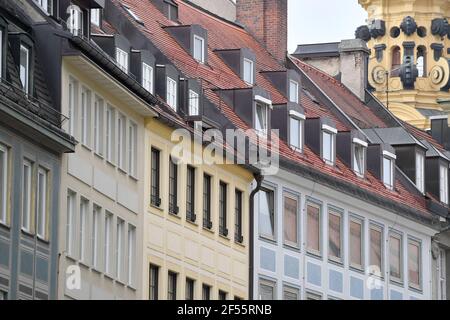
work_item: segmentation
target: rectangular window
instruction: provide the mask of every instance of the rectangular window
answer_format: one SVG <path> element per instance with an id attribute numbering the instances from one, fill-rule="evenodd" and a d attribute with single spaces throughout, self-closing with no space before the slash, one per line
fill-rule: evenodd
<path id="1" fill-rule="evenodd" d="M 365 173 L 365 160 L 366 148 L 363 146 L 359 144 L 354 144 L 354 152 L 353 165 L 353 169 L 356 174 L 361 177 L 364 177 Z"/>
<path id="2" fill-rule="evenodd" d="M 94 149 L 96 153 L 102 156 L 103 156 L 103 152 L 104 126 L 104 103 L 103 99 L 102 99 L 97 96 L 95 97 L 94 108 Z"/>
<path id="3" fill-rule="evenodd" d="M 125 256 L 124 252 L 125 248 L 124 246 L 125 240 L 125 223 L 123 219 L 117 218 L 116 233 L 116 276 L 118 280 L 123 280 L 124 263 Z"/>
<path id="4" fill-rule="evenodd" d="M 7 224 L 7 210 L 8 196 L 7 198 L 9 187 L 8 189 L 9 172 L 8 149 L 5 145 L 0 144 L 0 223 Z"/>
<path id="5" fill-rule="evenodd" d="M 177 215 L 179 210 L 178 209 L 178 165 L 174 162 L 172 158 L 170 156 L 169 163 L 169 213 Z"/>
<path id="6" fill-rule="evenodd" d="M 389 244 L 390 252 L 389 257 L 390 271 L 390 275 L 391 279 L 398 282 L 402 282 L 403 278 L 403 274 L 402 270 L 403 266 L 402 251 L 402 235 L 395 233 L 391 233 L 389 240 Z"/>
<path id="7" fill-rule="evenodd" d="M 269 190 L 261 190 L 258 197 L 259 211 L 259 232 L 260 236 L 268 238 L 273 240 L 275 237 L 274 201 L 274 192 Z"/>
<path id="8" fill-rule="evenodd" d="M 53 10 L 52 11 L 53 4 L 53 0 L 33 0 L 44 12 L 48 14 L 52 14 Z"/>
<path id="9" fill-rule="evenodd" d="M 310 301 L 317 300 L 322 300 L 323 297 L 322 296 L 320 293 L 318 293 L 307 291 L 306 294 L 306 300 L 312 300 Z"/>
<path id="10" fill-rule="evenodd" d="M 158 300 L 159 286 L 159 267 L 154 265 L 150 265 L 149 272 L 149 300 Z"/>
<path id="11" fill-rule="evenodd" d="M 128 73 L 128 67 L 129 63 L 128 58 L 128 53 L 123 50 L 119 48 L 116 48 L 116 60 L 119 67 L 126 73 Z"/>
<path id="12" fill-rule="evenodd" d="M 298 151 L 302 152 L 303 148 L 303 121 L 295 117 L 290 117 L 290 146 Z"/>
<path id="13" fill-rule="evenodd" d="M 161 205 L 160 194 L 160 151 L 154 148 L 152 148 L 151 153 L 151 205 L 153 205 L 158 207 Z"/>
<path id="14" fill-rule="evenodd" d="M 191 90 L 189 90 L 189 115 L 191 116 L 195 116 L 199 115 L 199 95 L 195 92 Z"/>
<path id="15" fill-rule="evenodd" d="M 206 301 L 211 299 L 211 294 L 210 296 L 211 290 L 211 286 L 204 284 L 203 283 L 202 290 L 202 300 L 206 300 Z"/>
<path id="16" fill-rule="evenodd" d="M 203 183 L 203 227 L 207 229 L 211 229 L 212 227 L 211 210 L 211 176 L 204 174 Z"/>
<path id="17" fill-rule="evenodd" d="M 26 94 L 30 93 L 29 83 L 30 75 L 30 48 L 26 46 L 22 43 L 20 46 L 20 78 L 23 89 Z"/>
<path id="18" fill-rule="evenodd" d="M 363 261 L 364 257 L 363 252 L 363 223 L 360 219 L 352 218 L 350 220 L 349 232 L 350 232 L 349 238 L 350 248 L 350 266 L 359 269 L 363 269 Z"/>
<path id="19" fill-rule="evenodd" d="M 425 192 L 425 156 L 422 152 L 417 152 L 416 155 L 416 185 L 417 187 L 422 193 Z"/>
<path id="20" fill-rule="evenodd" d="M 193 222 L 195 222 L 196 218 L 195 213 L 195 168 L 188 165 L 187 170 L 187 178 L 186 199 L 186 208 L 187 220 Z"/>
<path id="21" fill-rule="evenodd" d="M 386 187 L 387 188 L 391 190 L 393 189 L 394 183 L 393 177 L 394 171 L 394 163 L 393 165 L 394 160 L 388 157 L 383 157 L 383 182 Z"/>
<path id="22" fill-rule="evenodd" d="M 332 133 L 327 131 L 323 131 L 323 159 L 326 163 L 330 165 L 334 165 L 335 161 L 335 134 Z"/>
<path id="23" fill-rule="evenodd" d="M 445 204 L 448 204 L 449 195 L 448 194 L 448 169 L 446 165 L 441 165 L 440 168 L 440 201 Z"/>
<path id="24" fill-rule="evenodd" d="M 268 131 L 268 110 L 267 112 L 268 106 L 265 104 L 257 102 L 256 105 L 255 126 L 255 130 L 256 130 L 260 133 L 266 135 Z"/>
<path id="25" fill-rule="evenodd" d="M 106 139 L 107 143 L 106 146 L 106 159 L 110 162 L 114 162 L 114 149 L 115 133 L 115 110 L 110 106 L 107 107 L 107 108 Z"/>
<path id="26" fill-rule="evenodd" d="M 177 274 L 173 272 L 169 271 L 168 274 L 168 294 L 167 299 L 170 300 L 176 300 L 177 298 Z"/>
<path id="27" fill-rule="evenodd" d="M 222 182 L 220 182 L 219 189 L 219 231 L 220 235 L 224 236 L 228 236 L 227 221 L 227 189 L 228 187 L 226 183 Z"/>
<path id="28" fill-rule="evenodd" d="M 204 55 L 205 47 L 204 43 L 205 43 L 204 39 L 196 35 L 194 35 L 194 59 L 201 63 L 204 63 L 205 61 L 205 57 L 204 59 L 205 53 Z"/>
<path id="29" fill-rule="evenodd" d="M 84 34 L 83 25 L 84 24 L 83 19 L 83 13 L 79 7 L 71 4 L 70 9 L 68 25 L 70 32 L 75 36 L 81 36 Z"/>
<path id="30" fill-rule="evenodd" d="M 295 103 L 299 103 L 299 86 L 298 82 L 291 80 L 290 81 L 290 87 L 289 89 L 290 101 Z"/>
<path id="31" fill-rule="evenodd" d="M 80 208 L 79 231 L 79 238 L 80 260 L 85 263 L 87 263 L 88 257 L 88 225 L 89 201 L 86 199 L 82 198 L 80 202 Z"/>
<path id="32" fill-rule="evenodd" d="M 111 259 L 113 255 L 111 242 L 112 243 L 113 221 L 113 216 L 111 213 L 107 212 L 105 214 L 104 236 L 104 268 L 105 274 L 110 275 L 112 274 L 111 265 Z"/>
<path id="33" fill-rule="evenodd" d="M 68 133 L 74 137 L 77 131 L 77 114 L 76 116 L 77 109 L 76 111 L 77 106 L 76 104 L 77 100 L 78 90 L 77 91 L 78 86 L 77 82 L 73 79 L 71 77 L 69 80 L 69 85 L 68 96 L 69 94 L 68 109 L 69 124 Z"/>
<path id="34" fill-rule="evenodd" d="M 176 111 L 177 109 L 177 82 L 169 77 L 167 77 L 167 89 L 166 87 L 167 93 L 166 102 L 172 109 Z"/>
<path id="35" fill-rule="evenodd" d="M 120 168 L 125 171 L 126 163 L 125 165 L 126 153 L 126 128 L 127 124 L 125 115 L 119 113 L 118 118 L 117 131 L 118 129 L 117 140 L 117 159 L 119 168 Z"/>
<path id="36" fill-rule="evenodd" d="M 307 250 L 311 253 L 321 255 L 321 210 L 320 206 L 310 203 L 307 206 L 307 230 L 306 228 L 307 236 Z"/>
<path id="37" fill-rule="evenodd" d="M 244 59 L 243 64 L 243 68 L 244 70 L 243 75 L 243 79 L 247 84 L 252 85 L 254 84 L 254 62 L 248 59 Z"/>
<path id="38" fill-rule="evenodd" d="M 379 276 L 382 276 L 383 272 L 383 230 L 380 226 L 371 225 L 370 228 L 370 249 L 369 247 L 370 252 L 369 263 L 372 268 L 376 268 L 375 272 L 380 272 Z"/>
<path id="39" fill-rule="evenodd" d="M 94 205 L 93 208 L 92 231 L 92 264 L 94 268 L 98 269 L 100 266 L 100 255 L 101 251 L 100 250 L 101 242 L 100 238 L 101 230 L 101 214 L 102 210 L 100 206 Z"/>
<path id="40" fill-rule="evenodd" d="M 134 286 L 133 285 L 135 284 L 136 264 L 136 258 L 137 260 L 136 251 L 136 227 L 131 225 L 128 225 L 128 258 L 127 256 L 128 264 L 128 285 Z"/>
<path id="41" fill-rule="evenodd" d="M 81 141 L 83 145 L 90 147 L 91 143 L 91 92 L 87 89 L 83 87 L 81 91 Z"/>
<path id="42" fill-rule="evenodd" d="M 283 300 L 287 301 L 292 300 L 299 300 L 300 296 L 300 294 L 299 289 L 287 286 L 284 286 L 283 289 Z"/>
<path id="43" fill-rule="evenodd" d="M 101 9 L 92 9 L 90 10 L 91 16 L 91 23 L 92 23 L 97 26 L 100 26 L 100 19 Z"/>
<path id="44" fill-rule="evenodd" d="M 31 230 L 31 224 L 32 192 L 32 179 L 33 165 L 29 160 L 24 160 L 23 163 L 22 199 L 22 229 L 28 232 L 32 231 Z"/>
<path id="45" fill-rule="evenodd" d="M 446 300 L 447 295 L 446 292 L 447 288 L 446 277 L 446 269 L 447 271 L 446 264 L 446 254 L 445 250 L 440 249 L 442 250 L 439 250 L 439 255 L 437 263 L 438 265 L 438 277 L 439 281 L 438 286 L 438 299 L 441 300 Z"/>
<path id="46" fill-rule="evenodd" d="M 4 30 L 1 26 L 0 28 L 0 80 L 2 80 L 4 78 L 3 71 L 4 64 L 3 63 L 4 51 L 3 53 L 4 47 Z"/>
<path id="47" fill-rule="evenodd" d="M 194 300 L 195 294 L 195 282 L 193 279 L 187 278 L 186 279 L 186 287 L 185 300 Z"/>
<path id="48" fill-rule="evenodd" d="M 268 301 L 275 300 L 276 294 L 275 292 L 276 284 L 273 282 L 261 279 L 259 282 L 259 300 L 266 300 Z"/>
<path id="49" fill-rule="evenodd" d="M 137 133 L 138 129 L 136 124 L 135 123 L 130 121 L 129 125 L 128 140 L 128 171 L 131 176 L 136 177 L 137 175 Z"/>
<path id="50" fill-rule="evenodd" d="M 145 63 L 143 63 L 142 66 L 142 85 L 144 88 L 145 89 L 151 93 L 153 93 L 153 69 L 152 67 Z"/>
<path id="51" fill-rule="evenodd" d="M 0 301 L 3 301 L 8 299 L 8 295 L 7 292 L 0 290 Z"/>
<path id="52" fill-rule="evenodd" d="M 42 239 L 46 239 L 46 235 L 48 211 L 48 206 L 47 202 L 48 196 L 48 171 L 42 168 L 40 166 L 38 170 L 37 193 L 37 235 Z"/>
<path id="53" fill-rule="evenodd" d="M 284 218 L 283 222 L 284 238 L 285 244 L 291 246 L 298 247 L 299 240 L 298 233 L 299 228 L 298 227 L 298 197 L 293 196 L 289 194 L 284 194 Z"/>
<path id="54" fill-rule="evenodd" d="M 66 248 L 68 256 L 73 256 L 75 250 L 74 248 L 75 240 L 74 242 L 76 231 L 75 227 L 76 211 L 76 195 L 73 191 L 68 191 L 67 198 L 67 205 L 66 238 Z"/>
<path id="55" fill-rule="evenodd" d="M 421 246 L 420 242 L 415 240 L 409 239 L 408 242 L 408 272 L 409 286 L 415 289 L 421 290 L 421 284 Z"/>
<path id="56" fill-rule="evenodd" d="M 242 213 L 243 207 L 243 193 L 239 190 L 235 190 L 235 241 L 239 243 L 243 243 L 243 226 L 242 228 L 243 222 L 243 211 Z"/>
<path id="57" fill-rule="evenodd" d="M 329 235 L 329 252 L 328 254 L 330 259 L 338 262 L 342 262 L 342 214 L 333 210 L 330 210 L 328 215 Z"/>
<path id="58" fill-rule="evenodd" d="M 223 301 L 227 300 L 227 292 L 220 290 L 219 289 L 218 295 L 218 299 L 219 301 Z"/>

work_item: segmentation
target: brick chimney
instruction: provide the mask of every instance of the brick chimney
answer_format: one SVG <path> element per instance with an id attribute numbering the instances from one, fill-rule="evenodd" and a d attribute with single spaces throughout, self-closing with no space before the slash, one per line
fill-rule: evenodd
<path id="1" fill-rule="evenodd" d="M 287 24 L 288 14 L 287 9 L 288 7 L 287 0 L 237 0 L 237 22 L 245 26 L 248 31 L 279 61 L 285 63 L 287 52 Z"/>

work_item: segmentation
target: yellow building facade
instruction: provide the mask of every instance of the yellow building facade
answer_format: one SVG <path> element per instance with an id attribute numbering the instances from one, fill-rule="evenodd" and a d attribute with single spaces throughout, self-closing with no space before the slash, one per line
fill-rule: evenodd
<path id="1" fill-rule="evenodd" d="M 359 0 L 359 4 L 368 12 L 368 26 L 359 27 L 355 36 L 366 41 L 371 51 L 368 79 L 370 85 L 374 88 L 375 95 L 399 118 L 422 129 L 430 129 L 430 117 L 445 115 L 450 112 L 450 73 L 449 60 L 450 30 L 447 19 L 450 15 L 450 3 L 445 0 L 405 0 L 401 1 L 377 0 Z"/>

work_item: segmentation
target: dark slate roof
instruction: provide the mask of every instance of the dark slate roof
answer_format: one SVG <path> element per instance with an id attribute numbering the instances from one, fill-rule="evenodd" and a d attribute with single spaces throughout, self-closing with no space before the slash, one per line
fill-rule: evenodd
<path id="1" fill-rule="evenodd" d="M 425 147 L 420 141 L 416 139 L 406 130 L 402 127 L 394 127 L 390 128 L 375 128 L 363 129 L 363 131 L 369 138 L 373 143 L 386 143 L 394 146 L 397 145 L 405 145 L 418 144 Z"/>
<path id="2" fill-rule="evenodd" d="M 340 42 L 331 42 L 333 43 L 328 43 L 308 44 L 298 45 L 296 50 L 293 54 L 294 56 L 299 58 L 312 57 L 335 57 L 339 56 L 339 51 L 338 47 Z"/>
<path id="3" fill-rule="evenodd" d="M 435 116 L 445 116 L 449 115 L 445 112 L 437 110 L 421 108 L 416 108 L 417 112 L 418 111 L 424 116 L 428 118 Z"/>

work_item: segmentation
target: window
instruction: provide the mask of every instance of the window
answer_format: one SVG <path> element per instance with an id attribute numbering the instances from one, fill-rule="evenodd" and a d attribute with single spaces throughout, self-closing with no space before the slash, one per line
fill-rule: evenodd
<path id="1" fill-rule="evenodd" d="M 199 115 L 199 95 L 195 92 L 191 90 L 189 90 L 189 115 L 191 116 L 195 116 Z"/>
<path id="2" fill-rule="evenodd" d="M 390 252 L 389 256 L 390 272 L 391 281 L 392 280 L 399 282 L 403 281 L 403 274 L 402 270 L 403 266 L 402 259 L 402 236 L 396 233 L 391 233 L 389 240 L 389 244 Z"/>
<path id="3" fill-rule="evenodd" d="M 448 204 L 449 195 L 448 194 L 448 169 L 447 165 L 441 165 L 440 168 L 440 201 L 445 204 Z"/>
<path id="4" fill-rule="evenodd" d="M 144 88 L 145 89 L 151 93 L 153 93 L 153 68 L 147 64 L 143 62 L 142 67 L 142 84 Z"/>
<path id="5" fill-rule="evenodd" d="M 7 224 L 7 213 L 8 191 L 9 169 L 8 150 L 6 146 L 0 144 L 0 223 Z"/>
<path id="6" fill-rule="evenodd" d="M 176 300 L 177 298 L 177 274 L 173 272 L 169 271 L 168 276 L 168 294 L 167 299 L 170 300 Z"/>
<path id="7" fill-rule="evenodd" d="M 437 263 L 438 265 L 438 280 L 438 299 L 441 300 L 446 300 L 447 295 L 446 294 L 447 287 L 446 282 L 446 254 L 445 250 L 440 249 L 442 250 L 439 250 L 439 255 Z"/>
<path id="8" fill-rule="evenodd" d="M 100 26 L 100 20 L 101 10 L 99 9 L 92 9 L 90 10 L 91 14 L 91 23 L 92 23 L 97 26 Z"/>
<path id="9" fill-rule="evenodd" d="M 178 165 L 174 162 L 172 158 L 170 158 L 169 161 L 169 212 L 172 214 L 178 214 Z"/>
<path id="10" fill-rule="evenodd" d="M 224 236 L 228 236 L 227 221 L 227 189 L 228 187 L 226 183 L 222 182 L 220 182 L 219 189 L 219 231 L 220 235 Z"/>
<path id="11" fill-rule="evenodd" d="M 166 101 L 169 106 L 174 110 L 176 111 L 177 109 L 177 82 L 169 77 L 167 77 L 167 92 Z"/>
<path id="12" fill-rule="evenodd" d="M 115 130 L 116 114 L 113 107 L 109 106 L 106 110 L 106 158 L 109 162 L 113 162 L 114 160 L 114 144 Z"/>
<path id="13" fill-rule="evenodd" d="M 127 124 L 125 115 L 119 113 L 118 117 L 117 130 L 118 130 L 117 137 L 117 158 L 119 169 L 120 167 L 123 171 L 125 169 L 126 163 L 125 165 L 126 153 L 126 128 Z"/>
<path id="14" fill-rule="evenodd" d="M 160 194 L 160 151 L 154 148 L 152 148 L 151 153 L 151 205 L 153 205 L 158 207 L 161 205 Z"/>
<path id="15" fill-rule="evenodd" d="M 409 286 L 415 289 L 421 289 L 421 258 L 422 260 L 421 253 L 421 243 L 418 241 L 409 238 L 408 243 L 408 272 Z"/>
<path id="16" fill-rule="evenodd" d="M 158 300 L 159 284 L 159 267 L 154 265 L 150 265 L 149 272 L 149 300 Z"/>
<path id="17" fill-rule="evenodd" d="M 223 301 L 227 300 L 227 292 L 220 290 L 219 289 L 218 296 L 218 300 Z"/>
<path id="18" fill-rule="evenodd" d="M 261 190 L 258 197 L 259 211 L 259 230 L 260 236 L 268 238 L 274 240 L 275 238 L 275 231 L 274 208 L 274 195 L 273 191 L 267 190 Z"/>
<path id="19" fill-rule="evenodd" d="M 124 8 L 132 18 L 136 20 L 138 23 L 143 24 L 142 20 L 131 10 L 131 8 L 124 4 L 122 5 Z"/>
<path id="20" fill-rule="evenodd" d="M 268 106 L 265 104 L 258 102 L 256 104 L 255 127 L 255 129 L 260 133 L 266 135 L 268 131 Z"/>
<path id="21" fill-rule="evenodd" d="M 136 227 L 132 225 L 129 225 L 128 228 L 128 259 L 127 257 L 128 263 L 128 285 L 134 286 L 133 285 L 135 284 L 136 262 L 137 257 L 136 254 Z"/>
<path id="22" fill-rule="evenodd" d="M 92 231 L 92 263 L 93 267 L 98 269 L 100 266 L 100 252 L 101 254 L 100 248 L 101 244 L 100 240 L 100 236 L 101 230 L 100 231 L 101 221 L 101 207 L 94 205 L 93 208 Z"/>
<path id="23" fill-rule="evenodd" d="M 0 290 L 0 301 L 6 300 L 8 299 L 8 295 L 7 292 Z"/>
<path id="24" fill-rule="evenodd" d="M 33 0 L 42 10 L 48 14 L 52 14 L 53 11 L 52 10 L 53 0 Z"/>
<path id="25" fill-rule="evenodd" d="M 113 220 L 113 216 L 111 213 L 107 212 L 105 214 L 104 236 L 104 270 L 107 275 L 111 275 L 112 274 L 111 265 L 111 259 L 113 254 L 112 251 L 112 246 L 111 244 L 112 240 Z"/>
<path id="26" fill-rule="evenodd" d="M 243 75 L 243 79 L 247 84 L 252 85 L 254 84 L 254 62 L 248 59 L 244 59 L 243 64 L 243 68 L 244 70 Z"/>
<path id="27" fill-rule="evenodd" d="M 239 243 L 243 243 L 243 230 L 242 225 L 243 221 L 242 213 L 243 215 L 242 209 L 243 211 L 243 193 L 239 190 L 235 190 L 235 241 Z"/>
<path id="28" fill-rule="evenodd" d="M 208 229 L 212 229 L 211 210 L 211 176 L 204 174 L 203 183 L 203 224 L 204 228 Z"/>
<path id="29" fill-rule="evenodd" d="M 81 141 L 83 145 L 90 147 L 91 143 L 91 92 L 87 89 L 83 87 L 81 91 Z"/>
<path id="30" fill-rule="evenodd" d="M 48 171 L 42 168 L 40 166 L 38 170 L 37 193 L 37 234 L 41 239 L 46 239 L 47 220 L 48 204 L 47 206 L 48 192 Z"/>
<path id="31" fill-rule="evenodd" d="M 137 133 L 138 129 L 136 124 L 135 123 L 130 121 L 129 125 L 128 144 L 128 171 L 131 176 L 136 177 L 137 175 Z"/>
<path id="32" fill-rule="evenodd" d="M 128 73 L 128 67 L 129 63 L 128 58 L 128 53 L 123 50 L 119 48 L 116 48 L 116 61 L 118 65 L 122 70 L 123 72 Z"/>
<path id="33" fill-rule="evenodd" d="M 102 156 L 103 156 L 103 147 L 104 141 L 103 143 L 104 131 L 104 102 L 100 97 L 96 96 L 94 104 L 94 149 L 96 153 Z"/>
<path id="34" fill-rule="evenodd" d="M 211 299 L 210 294 L 211 290 L 211 286 L 204 284 L 203 283 L 202 290 L 202 300 L 209 300 Z"/>
<path id="35" fill-rule="evenodd" d="M 299 103 L 299 86 L 298 82 L 291 80 L 290 79 L 289 90 L 290 101 L 295 103 Z"/>
<path id="36" fill-rule="evenodd" d="M 30 93 L 29 81 L 30 79 L 30 48 L 23 44 L 21 44 L 20 47 L 20 77 L 21 83 L 25 93 L 28 94 Z"/>
<path id="37" fill-rule="evenodd" d="M 80 208 L 79 231 L 79 237 L 80 261 L 87 263 L 88 255 L 88 219 L 89 205 L 89 201 L 86 199 L 82 198 L 80 204 Z"/>
<path id="38" fill-rule="evenodd" d="M 393 179 L 394 171 L 394 161 L 392 158 L 388 157 L 384 156 L 386 157 L 383 157 L 383 182 L 387 189 L 393 190 L 394 184 L 394 177 Z"/>
<path id="39" fill-rule="evenodd" d="M 290 138 L 289 142 L 291 147 L 300 152 L 302 152 L 303 148 L 303 120 L 300 119 L 296 117 L 294 117 L 290 116 Z"/>
<path id="40" fill-rule="evenodd" d="M 307 206 L 307 250 L 311 253 L 321 255 L 321 240 L 320 238 L 321 234 L 320 230 L 321 220 L 321 211 L 320 206 L 310 203 Z"/>
<path id="41" fill-rule="evenodd" d="M 116 233 L 116 273 L 117 279 L 122 280 L 123 278 L 123 262 L 125 258 L 124 252 L 125 230 L 125 223 L 123 219 L 117 218 Z"/>
<path id="42" fill-rule="evenodd" d="M 195 282 L 193 279 L 187 278 L 186 279 L 186 287 L 185 300 L 194 300 L 195 294 L 194 296 L 195 288 Z"/>
<path id="43" fill-rule="evenodd" d="M 195 222 L 196 220 L 195 209 L 195 168 L 191 166 L 187 166 L 187 178 L 186 199 L 186 208 L 187 220 L 191 222 Z"/>
<path id="44" fill-rule="evenodd" d="M 421 152 L 417 152 L 416 155 L 416 185 L 419 190 L 423 193 L 425 192 L 425 155 Z"/>
<path id="45" fill-rule="evenodd" d="M 322 300 L 322 295 L 318 293 L 307 291 L 306 294 L 306 300 Z"/>
<path id="46" fill-rule="evenodd" d="M 283 300 L 287 301 L 292 300 L 299 300 L 300 296 L 300 294 L 299 289 L 288 286 L 284 286 L 283 289 Z"/>
<path id="47" fill-rule="evenodd" d="M 205 53 L 205 47 L 204 43 L 205 43 L 204 39 L 196 35 L 194 35 L 194 54 L 193 52 L 194 59 L 201 63 L 204 63 L 205 61 L 205 56 L 204 51 Z"/>
<path id="48" fill-rule="evenodd" d="M 396 46 L 392 49 L 391 68 L 391 72 L 395 72 L 396 75 L 398 73 L 401 63 L 401 51 L 400 47 Z"/>
<path id="49" fill-rule="evenodd" d="M 285 244 L 296 247 L 298 247 L 299 240 L 298 233 L 298 198 L 289 194 L 284 194 L 284 218 L 283 222 L 284 238 Z"/>
<path id="50" fill-rule="evenodd" d="M 326 163 L 330 165 L 334 165 L 335 161 L 335 133 L 333 132 L 324 130 L 323 133 L 323 151 L 322 149 L 323 155 L 323 159 Z"/>
<path id="51" fill-rule="evenodd" d="M 76 205 L 76 194 L 71 191 L 68 191 L 67 198 L 67 205 L 66 238 L 66 246 L 67 254 L 71 257 L 74 253 L 74 242 L 76 230 L 75 231 Z"/>
<path id="52" fill-rule="evenodd" d="M 366 145 L 361 144 L 357 143 L 354 143 L 353 146 L 354 146 L 353 163 L 353 169 L 356 174 L 360 177 L 364 177 L 365 173 L 365 169 L 366 163 L 365 159 L 366 151 Z"/>
<path id="53" fill-rule="evenodd" d="M 77 82 L 74 79 L 70 78 L 69 83 L 69 88 L 68 93 L 69 97 L 68 106 L 69 128 L 68 133 L 73 136 L 74 136 L 77 131 L 76 125 L 77 127 L 76 109 L 75 111 L 78 92 L 77 88 L 78 88 Z"/>
<path id="54" fill-rule="evenodd" d="M 28 232 L 32 231 L 31 230 L 31 212 L 32 204 L 31 206 L 32 196 L 32 177 L 33 165 L 29 160 L 24 160 L 23 163 L 22 199 L 22 229 Z"/>
<path id="55" fill-rule="evenodd" d="M 83 13 L 79 7 L 75 5 L 70 5 L 69 8 L 69 13 L 70 15 L 68 24 L 69 30 L 74 36 L 83 36 L 84 32 L 83 27 Z"/>
<path id="56" fill-rule="evenodd" d="M 274 282 L 269 281 L 261 279 L 260 278 L 259 285 L 259 300 L 275 300 L 275 288 L 276 286 Z"/>
<path id="57" fill-rule="evenodd" d="M 380 272 L 379 276 L 383 277 L 382 276 L 383 272 L 383 231 L 381 227 L 373 225 L 370 226 L 370 249 L 369 264 L 373 270 L 373 272 Z"/>
<path id="58" fill-rule="evenodd" d="M 350 250 L 350 266 L 361 270 L 363 267 L 363 262 L 364 258 L 363 251 L 363 223 L 360 219 L 352 218 L 350 220 L 349 232 L 350 232 L 349 238 Z"/>
<path id="59" fill-rule="evenodd" d="M 426 59 L 426 48 L 423 46 L 418 46 L 417 51 L 417 60 L 416 64 L 418 71 L 418 77 L 425 77 L 427 76 Z"/>
<path id="60" fill-rule="evenodd" d="M 3 63 L 4 51 L 3 53 L 4 47 L 4 28 L 0 27 L 0 80 L 4 78 L 3 71 L 4 64 Z"/>
<path id="61" fill-rule="evenodd" d="M 329 234 L 329 250 L 328 254 L 330 259 L 334 261 L 342 262 L 342 214 L 331 209 L 328 216 Z"/>

